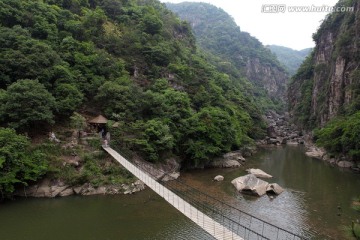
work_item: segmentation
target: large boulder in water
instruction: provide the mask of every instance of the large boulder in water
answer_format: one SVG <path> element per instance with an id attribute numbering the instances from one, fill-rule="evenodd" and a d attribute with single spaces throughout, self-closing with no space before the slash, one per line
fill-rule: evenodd
<path id="1" fill-rule="evenodd" d="M 235 179 L 231 181 L 231 182 L 239 192 L 243 192 L 248 193 L 259 196 L 261 196 L 265 194 L 269 183 L 260 179 L 259 179 L 253 174 L 249 174 Z"/>
<path id="2" fill-rule="evenodd" d="M 256 177 L 265 178 L 272 178 L 272 176 L 264 172 L 263 170 L 259 169 L 254 169 L 253 168 L 245 170 L 250 174 L 252 174 L 256 176 Z"/>
<path id="3" fill-rule="evenodd" d="M 268 185 L 266 192 L 270 194 L 274 194 L 278 195 L 280 194 L 285 190 L 276 183 L 272 183 Z"/>

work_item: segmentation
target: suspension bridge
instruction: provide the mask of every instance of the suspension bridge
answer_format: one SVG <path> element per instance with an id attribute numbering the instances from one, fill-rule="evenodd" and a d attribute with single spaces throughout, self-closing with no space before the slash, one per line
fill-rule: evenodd
<path id="1" fill-rule="evenodd" d="M 183 214 L 216 239 L 223 240 L 250 240 L 254 239 L 259 240 L 293 240 L 306 239 L 306 237 L 301 236 L 266 222 L 256 217 L 242 211 L 200 191 L 178 180 L 163 182 L 157 181 L 155 177 L 151 173 L 147 171 L 146 166 L 130 162 L 120 155 L 119 153 L 108 146 L 103 146 L 103 149 L 113 157 L 119 163 L 135 176 L 146 184 L 150 188 Z"/>

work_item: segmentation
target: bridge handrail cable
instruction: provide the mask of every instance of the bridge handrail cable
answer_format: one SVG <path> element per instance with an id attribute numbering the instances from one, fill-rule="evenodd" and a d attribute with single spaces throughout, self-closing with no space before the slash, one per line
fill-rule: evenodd
<path id="1" fill-rule="evenodd" d="M 295 239 L 306 239 L 306 238 L 297 234 L 291 232 L 283 228 L 276 225 L 263 220 L 236 207 L 222 201 L 189 185 L 185 183 L 180 180 L 173 177 L 166 172 L 160 169 L 156 169 L 163 174 L 161 179 L 156 181 L 165 187 L 167 182 L 166 182 L 161 181 L 165 176 L 172 180 L 168 182 L 176 182 L 176 183 L 186 187 L 186 188 L 196 192 L 200 195 L 202 195 L 209 199 L 219 203 L 221 205 L 234 210 L 240 213 L 256 220 L 262 223 L 272 227 L 285 233 L 292 236 L 294 240 Z M 201 204 L 201 207 L 206 208 L 212 211 L 216 211 L 218 214 L 227 219 L 232 223 L 240 225 L 241 227 L 250 231 L 257 235 L 261 236 L 264 239 L 270 239 L 257 232 L 245 226 L 233 219 L 223 214 L 223 210 L 215 210 L 209 207 L 204 204 Z M 144 163 L 139 164 L 138 162 L 134 161 L 128 161 L 130 162 L 148 174 L 154 179 L 156 179 L 159 177 L 157 175 L 147 169 L 148 165 Z M 171 190 L 175 191 L 188 199 L 187 195 L 182 194 L 182 192 L 174 188 Z M 117 151 L 121 152 L 118 148 Z M 171 187 L 169 184 L 167 187 Z M 127 158 L 130 159 L 132 158 Z"/>

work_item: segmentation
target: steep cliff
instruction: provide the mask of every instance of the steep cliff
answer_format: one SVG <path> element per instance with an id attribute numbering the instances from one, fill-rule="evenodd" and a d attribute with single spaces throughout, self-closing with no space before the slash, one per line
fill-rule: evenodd
<path id="1" fill-rule="evenodd" d="M 331 14 L 324 20 L 316 34 L 313 35 L 316 46 L 313 52 L 304 62 L 290 84 L 288 94 L 291 112 L 293 113 L 294 121 L 306 128 L 311 128 L 319 126 L 323 127 L 328 121 L 339 115 L 349 115 L 354 113 L 360 109 L 360 100 L 359 96 L 360 88 L 360 53 L 359 49 L 360 43 L 359 33 L 360 27 L 360 14 L 359 10 L 360 2 L 353 0 L 339 1 L 338 6 L 350 7 L 350 11 L 342 12 L 335 12 Z"/>
<path id="2" fill-rule="evenodd" d="M 226 62 L 239 69 L 242 75 L 247 77 L 257 88 L 264 89 L 271 98 L 275 101 L 284 99 L 288 75 L 285 70 L 278 61 L 275 55 L 268 49 L 263 46 L 262 43 L 248 33 L 241 31 L 234 21 L 231 16 L 221 9 L 209 4 L 203 3 L 182 3 L 178 4 L 167 4 L 167 7 L 179 15 L 183 20 L 187 20 L 192 26 L 200 48 L 209 51 L 215 55 L 219 56 Z"/>

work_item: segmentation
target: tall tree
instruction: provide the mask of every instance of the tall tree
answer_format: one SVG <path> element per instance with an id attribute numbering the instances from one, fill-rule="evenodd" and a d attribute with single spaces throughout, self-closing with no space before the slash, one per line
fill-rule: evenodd
<path id="1" fill-rule="evenodd" d="M 45 88 L 45 87 L 36 80 L 30 80 L 26 79 L 24 80 L 19 80 L 8 87 L 5 96 L 3 100 L 4 104 L 3 109 L 4 115 L 8 126 L 19 130 L 24 131 L 36 126 L 38 124 L 50 124 L 54 123 L 53 117 L 53 110 L 55 106 L 55 99 Z"/>

